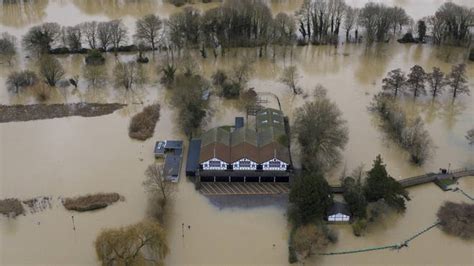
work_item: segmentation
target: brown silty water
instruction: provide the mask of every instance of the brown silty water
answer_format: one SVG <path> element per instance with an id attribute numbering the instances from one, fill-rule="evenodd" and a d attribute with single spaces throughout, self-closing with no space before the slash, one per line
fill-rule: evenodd
<path id="1" fill-rule="evenodd" d="M 125 196 L 125 200 L 100 211 L 80 214 L 65 211 L 58 203 L 48 210 L 11 219 L 0 217 L 0 265 L 40 264 L 45 265 L 98 265 L 93 244 L 101 229 L 133 224 L 146 217 L 147 197 L 142 186 L 145 168 L 154 161 L 152 151 L 155 140 L 184 138 L 176 125 L 176 112 L 169 103 L 170 93 L 157 82 L 156 65 L 164 62 L 161 54 L 146 66 L 149 80 L 145 87 L 130 94 L 114 88 L 110 81 L 105 87 L 89 89 L 81 76 L 78 90 L 63 93 L 59 88 L 50 102 L 126 102 L 129 106 L 110 115 L 91 118 L 68 118 L 0 124 L 0 198 L 15 197 L 26 199 L 47 194 L 54 198 L 100 192 L 117 192 Z M 412 45 L 386 44 L 370 48 L 360 45 L 342 45 L 337 48 L 324 46 L 297 47 L 283 55 L 283 48 L 278 48 L 276 60 L 269 56 L 259 59 L 255 49 L 233 49 L 224 57 L 203 59 L 193 52 L 201 73 L 208 78 L 216 69 L 229 69 L 245 54 L 256 59 L 248 86 L 260 92 L 272 92 L 279 97 L 283 110 L 292 120 L 295 109 L 310 98 L 295 97 L 278 79 L 283 67 L 293 64 L 297 65 L 301 78 L 299 84 L 308 95 L 318 83 L 324 86 L 330 99 L 338 105 L 349 127 L 349 142 L 343 153 L 343 163 L 327 177 L 332 184 L 337 183 L 344 167 L 349 171 L 362 163 L 369 167 L 377 154 L 381 154 L 392 177 L 402 178 L 431 171 L 450 165 L 451 169 L 474 165 L 474 151 L 463 136 L 474 124 L 474 97 L 461 97 L 453 106 L 447 94 L 432 104 L 428 96 L 415 102 L 407 98 L 404 106 L 408 112 L 422 117 L 437 148 L 431 159 L 422 167 L 414 167 L 409 163 L 405 152 L 386 139 L 367 109 L 373 95 L 380 90 L 382 77 L 393 68 L 401 68 L 406 71 L 416 63 L 428 70 L 436 65 L 446 72 L 466 54 L 462 49 Z M 284 209 L 276 206 L 255 208 L 218 208 L 197 192 L 189 181 L 181 177 L 167 224 L 170 253 L 166 259 L 166 265 L 253 264 L 287 265 L 288 227 Z M 122 18 L 132 32 L 135 19 L 152 12 L 164 17 L 180 9 L 157 1 L 56 1 L 38 0 L 22 6 L 2 5 L 0 11 L 0 32 L 7 31 L 19 37 L 31 26 L 47 21 L 71 26 L 84 21 Z M 339 242 L 329 247 L 328 251 L 350 250 L 398 243 L 432 223 L 438 208 L 444 200 L 467 201 L 461 194 L 441 191 L 433 183 L 409 189 L 412 199 L 407 206 L 407 212 L 370 229 L 364 238 L 353 237 L 350 226 L 338 224 Z M 474 243 L 452 238 L 435 228 L 411 242 L 409 248 L 398 251 L 382 251 L 349 255 L 318 257 L 306 264 L 441 264 L 473 265 Z M 144 142 L 132 141 L 126 133 L 131 116 L 152 102 L 160 102 L 162 109 L 154 137 Z M 245 115 L 237 102 L 212 98 L 213 115 L 206 128 L 232 123 L 236 115 Z M 433 13 L 442 1 L 387 1 L 404 7 L 416 19 Z M 33 96 L 26 93 L 16 96 L 9 94 L 3 85 L 11 68 L 0 64 L 0 104 L 34 103 Z M 83 56 L 59 56 L 69 75 L 82 75 Z M 300 1 L 269 1 L 274 12 L 291 12 L 299 7 Z M 466 192 L 474 194 L 474 178 L 465 178 L 459 184 Z M 468 63 L 469 88 L 474 89 L 474 65 Z M 17 68 L 31 65 L 22 50 Z M 114 56 L 107 56 L 106 71 L 110 74 L 115 61 Z M 201 11 L 213 7 L 217 3 L 196 5 Z M 135 54 L 122 54 L 120 60 L 132 60 Z M 361 6 L 367 1 L 348 1 L 348 4 Z M 469 0 L 455 2 L 472 6 Z M 73 231 L 72 214 L 77 230 Z M 185 227 L 183 238 L 182 223 L 192 228 Z"/>

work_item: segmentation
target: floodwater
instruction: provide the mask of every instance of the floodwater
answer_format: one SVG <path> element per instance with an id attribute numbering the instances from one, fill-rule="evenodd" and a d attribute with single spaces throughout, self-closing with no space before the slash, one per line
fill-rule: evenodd
<path id="1" fill-rule="evenodd" d="M 158 55 L 147 67 L 149 82 L 145 88 L 129 93 L 114 89 L 110 83 L 104 88 L 89 89 L 81 75 L 79 89 L 64 94 L 59 90 L 50 102 L 78 101 L 101 102 L 127 102 L 129 106 L 110 115 L 92 118 L 75 117 L 58 119 L 0 124 L 0 198 L 15 197 L 26 199 L 38 196 L 73 196 L 98 192 L 119 192 L 126 199 L 100 211 L 80 214 L 65 211 L 61 206 L 54 205 L 51 209 L 10 220 L 0 216 L 0 265 L 40 264 L 45 265 L 97 265 L 93 243 L 100 229 L 132 224 L 146 217 L 147 197 L 141 184 L 146 166 L 153 162 L 152 150 L 155 140 L 184 138 L 175 126 L 176 114 L 168 102 L 169 93 L 157 83 L 156 65 L 164 60 Z M 406 153 L 385 139 L 367 108 L 373 95 L 380 90 L 381 80 L 390 69 L 400 68 L 406 71 L 416 63 L 428 70 L 435 65 L 446 71 L 466 57 L 466 51 L 461 49 L 412 45 L 385 44 L 369 48 L 362 45 L 343 45 L 336 48 L 328 46 L 295 48 L 292 53 L 279 48 L 275 59 L 270 55 L 259 60 L 254 49 L 231 50 L 225 57 L 203 59 L 193 53 L 201 73 L 208 77 L 218 68 L 230 69 L 244 54 L 257 59 L 249 86 L 260 92 L 272 92 L 280 98 L 283 111 L 292 118 L 297 107 L 310 98 L 295 97 L 277 80 L 282 67 L 292 64 L 297 65 L 301 76 L 300 85 L 308 96 L 317 84 L 324 85 L 329 96 L 339 107 L 348 123 L 350 140 L 343 154 L 343 163 L 328 176 L 330 183 L 336 183 L 344 168 L 349 172 L 361 163 L 369 167 L 377 154 L 381 154 L 391 174 L 397 178 L 415 175 L 440 168 L 474 167 L 474 151 L 463 136 L 474 126 L 474 101 L 472 96 L 460 97 L 453 106 L 448 94 L 433 103 L 428 96 L 414 102 L 409 96 L 404 103 L 407 111 L 422 116 L 437 148 L 431 159 L 422 167 L 414 167 L 408 162 Z M 277 207 L 218 209 L 196 191 L 191 183 L 181 178 L 167 225 L 170 253 L 166 260 L 167 265 L 251 264 L 287 265 L 287 249 L 288 227 L 284 210 Z M 0 11 L 0 32 L 7 31 L 19 37 L 32 25 L 48 21 L 71 25 L 90 20 L 104 20 L 122 17 L 131 30 L 137 17 L 153 12 L 165 17 L 179 9 L 157 1 L 61 1 L 33 0 L 20 6 L 2 4 Z M 412 199 L 408 204 L 406 213 L 374 228 L 363 238 L 354 238 L 348 225 L 335 226 L 339 234 L 339 242 L 327 251 L 350 250 L 398 243 L 432 223 L 438 208 L 444 200 L 467 201 L 461 194 L 442 191 L 432 184 L 409 189 Z M 470 265 L 474 263 L 474 243 L 447 236 L 438 229 L 434 229 L 412 241 L 408 249 L 316 258 L 308 264 L 358 264 L 447 264 Z M 127 134 L 129 119 L 145 105 L 158 101 L 162 105 L 161 116 L 152 139 L 142 142 L 130 140 Z M 231 123 L 236 115 L 244 115 L 237 102 L 212 99 L 213 115 L 206 128 Z M 417 1 L 399 0 L 392 2 L 405 8 L 415 19 L 432 13 L 442 1 Z M 33 103 L 32 95 L 11 96 L 2 85 L 10 70 L 8 66 L 0 65 L 0 104 Z M 70 76 L 82 73 L 83 57 L 75 55 L 59 57 Z M 297 10 L 297 1 L 270 1 L 275 12 Z M 468 194 L 474 194 L 474 178 L 464 178 L 459 184 Z M 474 92 L 474 63 L 468 63 L 469 86 Z M 109 55 L 106 68 L 109 74 L 115 58 Z M 22 58 L 16 68 L 29 65 L 28 60 Z M 212 7 L 213 3 L 196 5 L 202 10 Z M 120 55 L 122 60 L 131 60 L 133 55 Z M 347 1 L 360 6 L 366 1 Z M 77 230 L 73 231 L 72 214 Z M 468 5 L 471 1 L 454 1 Z"/>

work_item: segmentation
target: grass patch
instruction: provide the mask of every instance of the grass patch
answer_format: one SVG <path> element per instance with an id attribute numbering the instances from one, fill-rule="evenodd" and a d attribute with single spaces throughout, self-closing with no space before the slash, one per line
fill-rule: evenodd
<path id="1" fill-rule="evenodd" d="M 133 139 L 141 140 L 145 140 L 153 136 L 155 127 L 159 119 L 160 115 L 160 104 L 154 104 L 144 108 L 142 112 L 139 113 L 132 117 L 131 122 L 129 128 L 129 137 Z"/>
<path id="2" fill-rule="evenodd" d="M 17 216 L 25 213 L 25 211 L 22 204 L 20 200 L 13 198 L 7 198 L 9 199 L 0 200 L 0 214 L 1 214 L 14 218 Z"/>
<path id="3" fill-rule="evenodd" d="M 448 190 L 448 187 L 456 183 L 455 181 L 449 178 L 444 178 L 446 179 L 439 179 L 435 180 L 435 184 L 439 186 L 440 188 L 444 190 Z"/>
<path id="4" fill-rule="evenodd" d="M 117 193 L 100 193 L 91 195 L 81 196 L 73 198 L 66 198 L 63 202 L 64 207 L 68 210 L 79 211 L 79 212 L 90 211 L 98 209 L 104 208 L 120 200 L 121 196 Z"/>

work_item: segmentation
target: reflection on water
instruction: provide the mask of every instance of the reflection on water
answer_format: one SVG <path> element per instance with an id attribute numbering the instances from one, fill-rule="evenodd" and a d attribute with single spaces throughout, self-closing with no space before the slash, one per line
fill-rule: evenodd
<path id="1" fill-rule="evenodd" d="M 41 21 L 46 15 L 45 10 L 49 3 L 49 0 L 0 0 L 0 24 L 5 26 L 12 27 L 23 27 Z"/>
<path id="2" fill-rule="evenodd" d="M 72 3 L 84 13 L 90 15 L 94 15 L 103 14 L 112 19 L 120 18 L 124 16 L 129 15 L 135 17 L 141 17 L 147 14 L 154 13 L 156 12 L 159 5 L 160 5 L 158 1 L 154 0 L 139 0 L 141 1 L 133 0 L 73 0 Z"/>

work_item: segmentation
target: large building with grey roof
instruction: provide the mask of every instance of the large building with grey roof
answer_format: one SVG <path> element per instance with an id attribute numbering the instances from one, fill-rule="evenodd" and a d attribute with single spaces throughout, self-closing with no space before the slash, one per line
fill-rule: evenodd
<path id="1" fill-rule="evenodd" d="M 221 179 L 231 181 L 261 181 L 263 175 L 268 180 L 288 182 L 289 178 L 288 170 L 290 166 L 290 154 L 287 146 L 283 145 L 287 139 L 283 113 L 279 110 L 267 108 L 257 113 L 255 127 L 250 127 L 242 124 L 232 129 L 228 127 L 220 127 L 214 128 L 202 134 L 199 155 L 199 174 L 201 177 L 201 181 L 214 181 Z"/>

